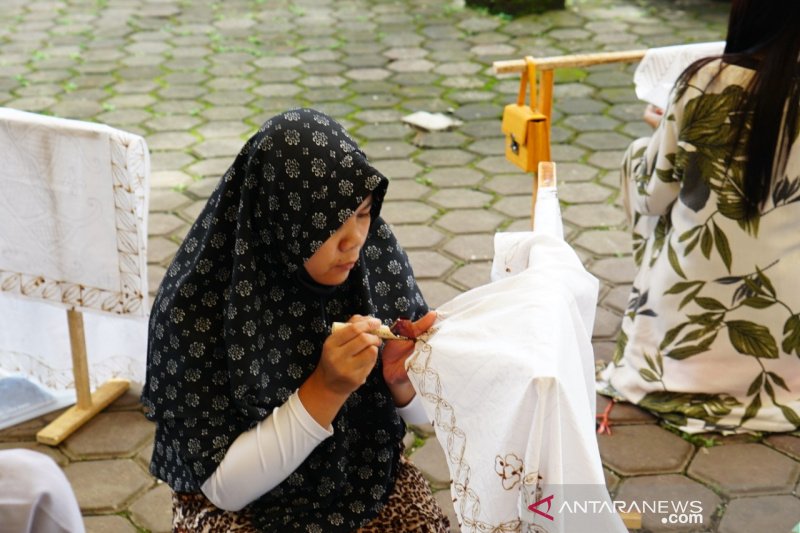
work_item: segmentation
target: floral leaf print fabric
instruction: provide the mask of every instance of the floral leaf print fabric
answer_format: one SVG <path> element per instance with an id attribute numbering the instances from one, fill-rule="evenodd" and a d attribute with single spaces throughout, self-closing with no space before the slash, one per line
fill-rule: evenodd
<path id="1" fill-rule="evenodd" d="M 790 431 L 800 426 L 800 293 L 795 286 L 800 264 L 800 233 L 796 230 L 800 215 L 800 143 L 794 138 L 785 172 L 775 180 L 769 199 L 759 214 L 747 216 L 743 194 L 744 174 L 744 142 L 736 143 L 740 128 L 742 142 L 748 137 L 750 117 L 738 112 L 752 70 L 715 61 L 703 67 L 671 103 L 653 137 L 634 141 L 623 163 L 623 193 L 633 224 L 634 259 L 638 267 L 612 363 L 601 373 L 601 386 L 606 392 L 638 404 L 686 431 Z"/>
<path id="2" fill-rule="evenodd" d="M 404 252 L 379 214 L 388 180 L 373 168 L 342 127 L 325 114 L 299 108 L 273 117 L 248 141 L 222 179 L 176 254 L 156 297 L 150 321 L 148 373 L 142 399 L 157 427 L 151 471 L 178 492 L 195 492 L 215 470 L 235 438 L 258 423 L 286 401 L 315 368 L 332 321 L 346 321 L 352 314 L 374 315 L 388 324 L 400 315 L 417 318 L 428 312 Z M 299 468 L 282 483 L 246 508 L 262 531 L 353 531 L 377 515 L 389 496 L 397 470 L 404 428 L 377 364 L 364 385 L 350 396 L 333 423 L 334 435 L 319 445 Z M 331 287 L 314 286 L 303 275 L 303 263 L 354 213 L 359 203 L 372 194 L 371 229 L 358 261 L 345 283 Z"/>

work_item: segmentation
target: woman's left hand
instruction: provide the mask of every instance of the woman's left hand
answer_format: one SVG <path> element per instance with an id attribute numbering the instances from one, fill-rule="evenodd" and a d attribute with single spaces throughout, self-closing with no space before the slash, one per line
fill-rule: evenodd
<path id="1" fill-rule="evenodd" d="M 387 384 L 392 385 L 402 385 L 408 383 L 409 379 L 405 367 L 405 360 L 410 356 L 414 349 L 415 341 L 407 340 L 386 340 L 382 352 L 382 369 L 384 378 Z M 432 327 L 435 322 L 437 315 L 435 311 L 431 311 L 413 323 L 413 328 L 416 335 L 420 335 Z"/>

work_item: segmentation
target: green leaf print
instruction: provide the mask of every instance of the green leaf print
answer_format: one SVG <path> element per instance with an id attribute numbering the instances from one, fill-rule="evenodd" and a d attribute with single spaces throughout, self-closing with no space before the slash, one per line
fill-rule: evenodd
<path id="1" fill-rule="evenodd" d="M 767 375 L 772 381 L 774 383 L 788 392 L 791 392 L 787 386 L 784 380 L 779 375 L 774 373 L 768 370 Z"/>
<path id="2" fill-rule="evenodd" d="M 743 354 L 750 355 L 760 358 L 767 358 L 774 359 L 779 357 L 776 341 L 766 327 L 752 322 L 740 320 L 726 321 L 725 323 L 728 329 L 729 338 L 731 343 L 737 351 Z"/>
<path id="3" fill-rule="evenodd" d="M 700 240 L 701 251 L 705 258 L 709 259 L 713 244 L 711 232 L 707 227 L 704 227 L 701 233 L 701 242 Z"/>
<path id="4" fill-rule="evenodd" d="M 800 417 L 794 410 L 787 406 L 783 405 L 779 405 L 779 409 L 780 408 L 784 416 L 790 423 L 796 427 L 800 427 Z"/>
<path id="5" fill-rule="evenodd" d="M 672 343 L 683 328 L 690 324 L 688 322 L 684 322 L 672 328 L 666 333 L 659 347 L 663 351 L 668 345 Z"/>
<path id="6" fill-rule="evenodd" d="M 619 335 L 618 335 L 616 344 L 612 359 L 613 363 L 617 365 L 621 362 L 628 340 L 628 338 L 624 331 L 620 331 Z"/>
<path id="7" fill-rule="evenodd" d="M 743 425 L 747 421 L 755 417 L 760 409 L 762 405 L 760 394 L 756 394 L 751 402 L 746 409 L 744 414 L 739 425 Z"/>
<path id="8" fill-rule="evenodd" d="M 757 309 L 763 309 L 771 306 L 775 304 L 775 300 L 771 300 L 763 297 L 755 296 L 744 299 L 740 304 Z"/>
<path id="9" fill-rule="evenodd" d="M 691 346 L 676 348 L 667 352 L 666 355 L 672 359 L 681 360 L 694 356 L 707 351 L 706 347 L 701 346 Z"/>
<path id="10" fill-rule="evenodd" d="M 796 355 L 800 356 L 800 315 L 796 314 L 789 317 L 785 323 L 783 330 L 784 335 L 786 335 L 782 342 L 782 348 L 785 353 L 790 354 L 794 351 Z"/>
<path id="11" fill-rule="evenodd" d="M 695 297 L 695 303 L 704 309 L 709 310 L 726 310 L 726 307 L 716 299 L 708 297 Z"/>
<path id="12" fill-rule="evenodd" d="M 729 273 L 731 272 L 732 256 L 730 245 L 725 233 L 713 222 L 712 223 L 714 235 L 714 240 L 717 250 L 725 265 Z"/>
<path id="13" fill-rule="evenodd" d="M 764 376 L 763 372 L 758 374 L 754 381 L 750 385 L 746 394 L 747 396 L 751 396 L 760 390 L 762 386 L 763 382 Z"/>
<path id="14" fill-rule="evenodd" d="M 670 244 L 668 246 L 668 259 L 670 264 L 675 272 L 682 278 L 686 279 L 686 276 L 681 267 L 678 258 L 677 254 Z"/>
<path id="15" fill-rule="evenodd" d="M 643 380 L 650 382 L 659 382 L 660 378 L 651 370 L 647 369 L 639 369 L 639 373 Z"/>
<path id="16" fill-rule="evenodd" d="M 741 404 L 734 397 L 727 394 L 699 394 L 668 391 L 655 391 L 649 393 L 639 402 L 640 406 L 660 414 L 668 421 L 684 425 L 686 417 L 699 419 L 714 423 L 720 418 L 729 414 L 732 408 Z"/>
<path id="17" fill-rule="evenodd" d="M 774 287 L 769 278 L 764 273 L 760 268 L 756 267 L 757 276 L 762 285 L 774 299 L 775 295 L 776 297 L 776 292 Z"/>

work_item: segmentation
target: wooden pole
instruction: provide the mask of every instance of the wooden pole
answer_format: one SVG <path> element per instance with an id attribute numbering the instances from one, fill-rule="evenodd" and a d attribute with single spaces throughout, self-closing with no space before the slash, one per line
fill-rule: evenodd
<path id="1" fill-rule="evenodd" d="M 551 70 L 559 68 L 581 67 L 608 63 L 623 62 L 629 63 L 640 61 L 646 53 L 646 49 L 615 52 L 607 52 L 591 54 L 582 54 L 537 58 L 535 60 L 537 70 Z M 493 62 L 494 74 L 520 73 L 526 70 L 526 62 L 523 58 L 518 60 L 507 60 Z"/>
<path id="2" fill-rule="evenodd" d="M 83 319 L 82 313 L 70 308 L 67 312 L 72 360 L 76 394 L 77 400 L 76 404 L 79 409 L 89 409 L 92 404 L 85 339 Z"/>

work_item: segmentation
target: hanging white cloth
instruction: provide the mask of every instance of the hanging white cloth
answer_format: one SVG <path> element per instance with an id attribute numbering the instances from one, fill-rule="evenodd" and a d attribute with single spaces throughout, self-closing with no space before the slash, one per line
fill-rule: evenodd
<path id="1" fill-rule="evenodd" d="M 625 532 L 622 521 L 612 508 L 605 484 L 595 433 L 594 361 L 591 340 L 598 288 L 597 280 L 584 269 L 578 257 L 564 240 L 555 190 L 540 189 L 537 202 L 535 232 L 497 234 L 492 283 L 470 290 L 438 308 L 439 318 L 431 332 L 419 341 L 407 364 L 408 373 L 436 430 L 436 436 L 445 451 L 452 481 L 451 493 L 463 533 L 529 531 L 554 533 Z M 570 512 L 573 500 L 604 502 L 605 509 L 591 514 Z"/>
<path id="2" fill-rule="evenodd" d="M 725 46 L 725 41 L 698 43 L 652 48 L 648 49 L 634 74 L 634 81 L 636 94 L 639 99 L 657 106 L 662 109 L 666 109 L 671 91 L 681 73 L 693 62 L 699 59 L 722 54 Z"/>
<path id="3" fill-rule="evenodd" d="M 149 155 L 144 138 L 103 125 L 51 117 L 0 107 L 0 247 L 0 377 L 21 376 L 57 395 L 57 404 L 43 404 L 44 413 L 71 401 L 62 393 L 74 387 L 71 352 L 65 309 L 83 310 L 90 380 L 93 387 L 115 376 L 143 383 L 146 358 L 146 342 L 148 303 L 146 252 Z M 8 407 L 15 415 L 36 416 Z M 0 426 L 15 422 L 6 416 Z"/>

